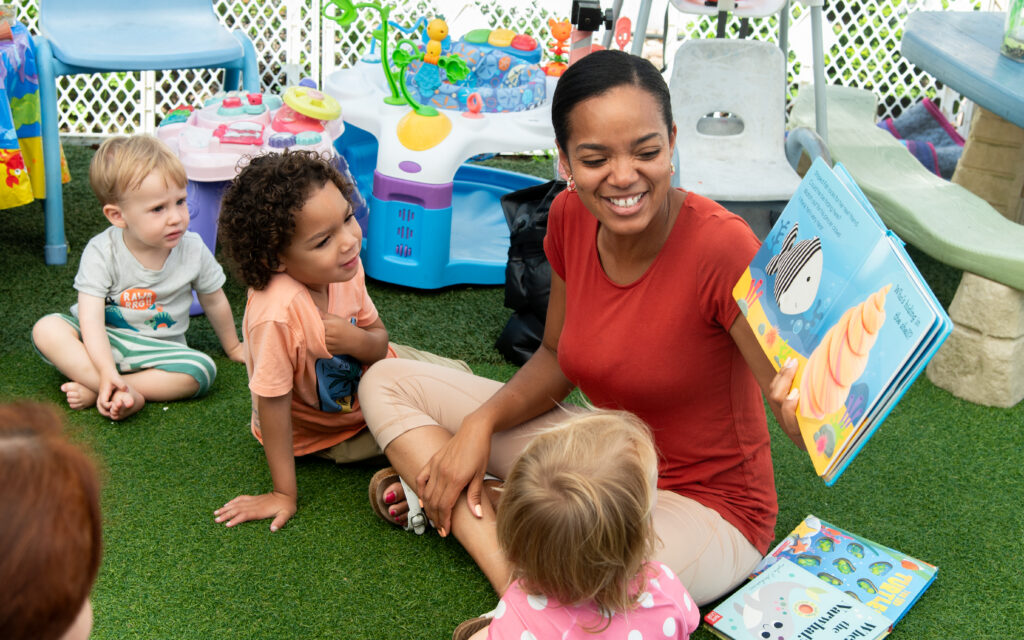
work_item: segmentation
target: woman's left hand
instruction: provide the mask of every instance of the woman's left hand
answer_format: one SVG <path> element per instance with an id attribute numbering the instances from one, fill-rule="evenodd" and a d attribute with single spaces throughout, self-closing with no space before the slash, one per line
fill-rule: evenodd
<path id="1" fill-rule="evenodd" d="M 769 385 L 768 400 L 772 410 L 781 428 L 800 450 L 807 450 L 801 434 L 796 415 L 796 411 L 799 399 L 799 388 L 793 386 L 797 363 L 795 359 L 790 358 L 776 374 Z"/>
<path id="2" fill-rule="evenodd" d="M 743 316 L 737 316 L 729 332 L 755 377 L 780 427 L 799 449 L 806 450 L 796 417 L 796 411 L 799 399 L 799 389 L 793 386 L 798 362 L 792 358 L 788 359 L 777 372 L 758 342 L 749 324 Z"/>
<path id="3" fill-rule="evenodd" d="M 452 511 L 464 489 L 470 511 L 479 518 L 483 513 L 480 504 L 483 487 L 483 479 L 489 457 L 491 430 L 480 426 L 467 416 L 456 434 L 434 454 L 416 478 L 416 490 L 428 517 L 437 529 L 439 534 L 444 538 L 451 530 Z"/>

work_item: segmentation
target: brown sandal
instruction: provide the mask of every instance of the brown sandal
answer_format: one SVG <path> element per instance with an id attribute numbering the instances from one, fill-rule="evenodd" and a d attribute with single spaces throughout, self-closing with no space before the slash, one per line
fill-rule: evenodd
<path id="1" fill-rule="evenodd" d="M 422 535 L 426 529 L 428 520 L 424 511 L 420 508 L 418 499 L 413 491 L 404 481 L 393 467 L 387 467 L 376 472 L 371 479 L 369 486 L 369 499 L 374 512 L 379 517 L 390 524 L 399 526 L 418 535 Z M 401 483 L 409 507 L 405 524 L 397 522 L 384 506 L 384 491 L 396 482 Z"/>
<path id="2" fill-rule="evenodd" d="M 492 618 L 484 616 L 481 616 L 464 621 L 453 631 L 452 640 L 467 640 L 477 632 L 490 625 Z"/>

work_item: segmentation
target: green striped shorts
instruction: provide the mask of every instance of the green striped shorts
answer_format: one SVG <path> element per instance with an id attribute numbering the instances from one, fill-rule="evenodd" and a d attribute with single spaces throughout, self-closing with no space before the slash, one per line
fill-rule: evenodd
<path id="1" fill-rule="evenodd" d="M 127 374 L 153 368 L 170 372 L 184 373 L 193 377 L 199 383 L 199 389 L 193 397 L 202 396 L 209 390 L 216 376 L 216 365 L 211 357 L 202 352 L 173 341 L 141 336 L 137 332 L 107 326 L 106 330 L 110 343 L 115 364 L 119 373 Z M 52 314 L 60 317 L 74 327 L 81 334 L 80 326 L 77 319 L 67 314 Z"/>

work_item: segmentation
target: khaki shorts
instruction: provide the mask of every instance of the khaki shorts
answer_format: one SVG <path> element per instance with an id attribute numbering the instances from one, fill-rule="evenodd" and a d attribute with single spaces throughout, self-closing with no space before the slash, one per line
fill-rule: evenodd
<path id="1" fill-rule="evenodd" d="M 345 464 L 362 461 L 369 461 L 379 458 L 375 461 L 385 465 L 389 464 L 381 449 L 370 431 L 364 428 L 352 437 L 327 449 L 316 452 L 312 455 L 330 460 L 338 464 Z M 446 358 L 435 354 L 404 345 L 389 343 L 390 347 L 394 350 L 398 358 L 403 359 L 429 363 L 469 373 L 471 369 L 465 361 Z"/>
<path id="2" fill-rule="evenodd" d="M 406 432 L 422 426 L 438 425 L 455 434 L 465 416 L 477 408 L 501 387 L 503 383 L 449 368 L 442 368 L 423 363 L 389 359 L 375 364 L 361 380 L 360 389 L 365 395 L 361 402 L 365 420 L 382 448 Z M 654 515 L 655 532 L 659 538 L 654 558 L 673 568 L 699 606 L 708 603 L 729 592 L 742 582 L 761 559 L 760 553 L 738 530 L 715 511 L 689 498 L 669 491 L 659 490 Z M 549 411 L 520 425 L 495 434 L 492 438 L 487 471 L 500 478 L 505 478 L 518 455 L 538 431 L 565 420 L 568 412 L 581 411 L 580 407 L 567 405 Z"/>
<path id="3" fill-rule="evenodd" d="M 380 462 L 384 467 L 389 463 L 371 433 L 368 429 L 364 428 L 353 436 L 329 448 L 313 453 L 314 456 L 330 460 L 338 464 L 345 464 L 363 461 L 371 461 Z"/>

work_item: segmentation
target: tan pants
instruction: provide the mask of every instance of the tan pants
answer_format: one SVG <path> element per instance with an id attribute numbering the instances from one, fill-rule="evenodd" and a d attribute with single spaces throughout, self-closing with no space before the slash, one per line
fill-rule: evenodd
<path id="1" fill-rule="evenodd" d="M 467 372 L 412 361 L 391 359 L 375 363 L 360 382 L 360 401 L 367 424 L 382 449 L 403 433 L 422 426 L 439 425 L 454 434 L 464 418 L 498 390 L 503 383 L 479 377 Z M 653 558 L 670 566 L 679 576 L 697 603 L 703 605 L 732 590 L 747 576 L 761 558 L 757 550 L 739 531 L 716 512 L 690 499 L 668 491 L 659 490 L 654 516 L 655 530 L 661 541 Z M 583 410 L 570 405 L 563 408 L 556 408 L 523 424 L 493 436 L 488 471 L 500 478 L 506 477 L 515 459 L 537 431 L 565 419 L 568 413 Z"/>
<path id="2" fill-rule="evenodd" d="M 312 455 L 330 460 L 338 464 L 344 464 L 361 461 L 367 461 L 379 457 L 382 464 L 387 464 L 387 460 L 372 434 L 369 430 L 363 429 L 354 436 L 330 448 L 316 452 Z M 467 363 L 461 360 L 450 359 L 404 345 L 389 343 L 390 347 L 394 350 L 398 358 L 430 363 L 440 366 L 468 373 L 472 372 Z M 360 403 L 362 403 L 362 385 L 360 385 Z"/>

